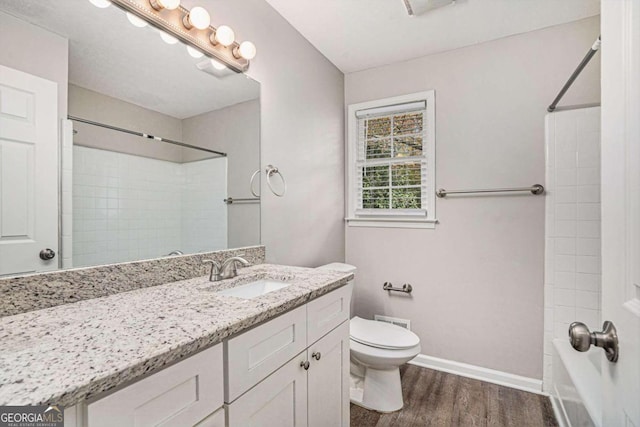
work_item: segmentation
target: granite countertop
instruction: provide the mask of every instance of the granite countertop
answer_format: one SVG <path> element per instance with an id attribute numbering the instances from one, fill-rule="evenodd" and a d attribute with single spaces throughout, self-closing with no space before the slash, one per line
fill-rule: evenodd
<path id="1" fill-rule="evenodd" d="M 126 384 L 254 326 L 346 284 L 354 275 L 332 271 L 264 264 L 238 270 L 238 278 L 209 283 L 208 277 L 195 278 L 0 318 L 0 405 L 55 404 L 70 406 L 118 386 Z M 286 281 L 292 285 L 251 300 L 221 295 L 216 292 L 261 278 Z"/>

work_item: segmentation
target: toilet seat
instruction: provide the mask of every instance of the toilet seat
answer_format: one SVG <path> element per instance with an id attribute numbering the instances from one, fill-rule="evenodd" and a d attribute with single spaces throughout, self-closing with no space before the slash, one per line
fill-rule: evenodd
<path id="1" fill-rule="evenodd" d="M 354 340 L 350 340 L 350 349 L 353 355 L 358 359 L 374 357 L 385 361 L 380 364 L 391 365 L 395 365 L 395 359 L 404 359 L 406 358 L 411 359 L 417 355 L 421 350 L 421 346 L 419 345 L 405 349 L 390 349 L 375 347 L 363 344 L 360 343 Z"/>
<path id="2" fill-rule="evenodd" d="M 416 334 L 406 329 L 396 325 L 377 321 L 363 319 L 356 316 L 350 320 L 350 336 L 351 340 L 364 345 L 380 349 L 395 350 L 401 350 L 412 349 L 420 344 L 420 339 Z"/>

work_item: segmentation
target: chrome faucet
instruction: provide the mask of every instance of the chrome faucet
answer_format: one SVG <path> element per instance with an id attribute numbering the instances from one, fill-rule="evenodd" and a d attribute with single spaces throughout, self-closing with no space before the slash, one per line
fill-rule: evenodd
<path id="1" fill-rule="evenodd" d="M 211 269 L 209 277 L 209 281 L 218 281 L 222 280 L 221 269 L 220 263 L 214 260 L 203 260 L 202 263 L 205 264 L 212 264 Z"/>
<path id="2" fill-rule="evenodd" d="M 219 281 L 226 279 L 233 278 L 237 276 L 237 263 L 247 266 L 251 265 L 248 261 L 243 258 L 239 256 L 235 256 L 227 259 L 221 264 L 214 260 L 203 260 L 203 264 L 210 264 L 212 265 L 209 277 L 209 281 Z"/>
<path id="3" fill-rule="evenodd" d="M 237 263 L 239 263 L 246 267 L 250 265 L 248 261 L 243 258 L 239 256 L 235 256 L 227 259 L 223 262 L 221 267 L 222 273 L 222 279 L 232 278 L 237 276 Z"/>

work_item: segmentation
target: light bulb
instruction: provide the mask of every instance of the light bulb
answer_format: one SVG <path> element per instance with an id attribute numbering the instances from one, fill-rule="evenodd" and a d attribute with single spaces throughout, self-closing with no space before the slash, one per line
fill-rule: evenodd
<path id="1" fill-rule="evenodd" d="M 203 30 L 209 27 L 210 23 L 210 15 L 204 8 L 200 7 L 195 7 L 184 17 L 183 22 L 186 28 L 190 30 L 193 26 L 198 29 Z"/>
<path id="2" fill-rule="evenodd" d="M 227 67 L 221 63 L 216 60 L 212 59 L 210 61 L 214 69 L 221 71 L 226 69 Z"/>
<path id="3" fill-rule="evenodd" d="M 180 0 L 149 0 L 149 2 L 153 8 L 159 11 L 160 10 L 165 9 L 172 10 L 177 9 L 180 5 Z"/>
<path id="4" fill-rule="evenodd" d="M 162 31 L 160 31 L 160 36 L 165 43 L 172 45 L 178 43 L 179 40 L 176 38 Z"/>
<path id="5" fill-rule="evenodd" d="M 234 55 L 237 57 L 241 57 L 247 60 L 251 60 L 255 57 L 257 52 L 255 45 L 249 41 L 245 41 L 241 43 L 239 47 L 234 50 Z"/>
<path id="6" fill-rule="evenodd" d="M 232 45 L 235 40 L 235 35 L 233 30 L 227 26 L 223 25 L 216 29 L 215 34 L 215 40 L 222 45 L 226 47 Z"/>
<path id="7" fill-rule="evenodd" d="M 141 28 L 147 26 L 147 24 L 144 20 L 129 12 L 126 13 L 128 19 L 131 24 L 137 27 Z"/>
<path id="8" fill-rule="evenodd" d="M 90 0 L 91 3 L 95 6 L 99 8 L 106 8 L 110 6 L 111 4 L 112 3 L 108 0 Z"/>
<path id="9" fill-rule="evenodd" d="M 190 46 L 187 46 L 187 51 L 191 57 L 192 56 L 194 58 L 200 58 L 204 56 L 204 54 L 198 50 Z"/>

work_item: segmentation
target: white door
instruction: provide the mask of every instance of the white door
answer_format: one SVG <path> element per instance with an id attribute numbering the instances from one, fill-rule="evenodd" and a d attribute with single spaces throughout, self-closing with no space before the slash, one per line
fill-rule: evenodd
<path id="1" fill-rule="evenodd" d="M 602 170 L 602 260 L 603 264 L 602 319 L 614 322 L 619 340 L 619 357 L 617 363 L 612 363 L 603 358 L 603 426 L 614 427 L 640 427 L 640 0 L 602 0 Z"/>
<path id="2" fill-rule="evenodd" d="M 350 367 L 349 360 L 349 322 L 345 321 L 338 327 L 310 347 L 308 351 L 309 355 L 310 367 L 308 371 L 308 407 L 309 427 L 324 427 L 328 426 L 349 427 L 349 371 Z"/>
<path id="3" fill-rule="evenodd" d="M 31 272 L 54 270 L 58 267 L 57 258 L 42 260 L 39 255 L 42 249 L 51 249 L 54 253 L 58 252 L 58 145 L 57 122 L 57 84 L 41 78 L 0 65 L 0 276 Z"/>

